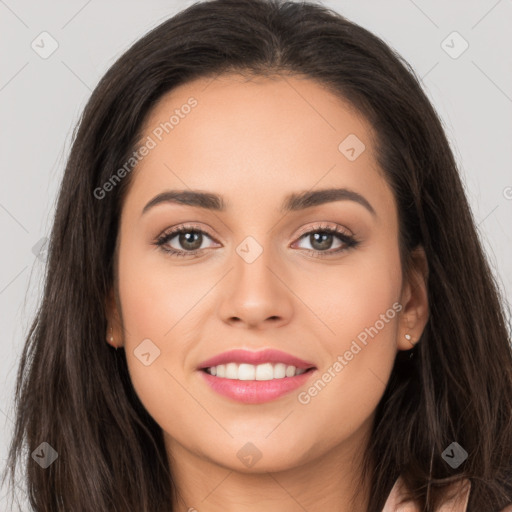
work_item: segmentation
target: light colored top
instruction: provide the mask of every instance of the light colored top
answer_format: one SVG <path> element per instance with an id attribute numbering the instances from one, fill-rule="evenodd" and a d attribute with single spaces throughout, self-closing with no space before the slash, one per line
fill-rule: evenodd
<path id="1" fill-rule="evenodd" d="M 411 503 L 398 504 L 404 493 L 404 482 L 400 476 L 396 481 L 381 512 L 420 512 L 420 509 L 415 505 Z M 459 492 L 455 495 L 453 499 L 443 504 L 437 512 L 466 512 L 469 499 L 471 484 L 469 480 L 464 480 L 462 483 L 454 484 L 454 491 L 456 488 L 456 484 L 459 488 Z M 512 512 L 512 505 L 511 505 L 504 508 L 501 512 Z"/>

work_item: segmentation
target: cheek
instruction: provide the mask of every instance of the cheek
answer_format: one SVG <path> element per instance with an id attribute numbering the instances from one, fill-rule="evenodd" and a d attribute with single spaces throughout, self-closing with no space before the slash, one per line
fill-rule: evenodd
<path id="1" fill-rule="evenodd" d="M 379 240 L 357 252 L 353 252 L 340 266 L 326 268 L 322 273 L 308 279 L 302 292 L 308 299 L 311 308 L 328 327 L 324 339 L 330 353 L 349 349 L 352 340 L 358 338 L 363 344 L 366 338 L 371 339 L 368 330 L 381 339 L 390 337 L 397 321 L 397 309 L 401 309 L 399 305 L 393 306 L 400 298 L 402 276 L 398 248 L 390 244 L 386 245 Z M 376 326 L 378 334 L 371 328 Z"/>
<path id="2" fill-rule="evenodd" d="M 352 341 L 357 340 L 362 345 L 375 350 L 386 349 L 389 340 L 394 334 L 394 327 L 397 321 L 397 313 L 401 308 L 398 302 L 400 295 L 400 270 L 388 265 L 380 267 L 366 268 L 359 271 L 349 272 L 344 277 L 337 294 L 330 297 L 329 318 L 335 332 L 334 348 L 341 350 L 344 348 L 349 349 Z M 370 347 L 369 339 L 379 340 Z M 390 348 L 395 349 L 395 344 Z"/>
<path id="3" fill-rule="evenodd" d="M 401 273 L 398 251 L 390 247 L 388 251 L 369 251 L 352 264 L 330 270 L 329 279 L 318 280 L 316 288 L 308 284 L 310 292 L 316 290 L 309 298 L 311 306 L 329 329 L 319 326 L 324 353 L 328 355 L 318 373 L 318 377 L 299 399 L 299 403 L 315 411 L 314 415 L 319 422 L 342 421 L 348 430 L 355 429 L 376 407 L 383 393 L 390 375 L 396 354 L 396 341 L 399 313 L 403 307 L 400 303 Z"/>
<path id="4" fill-rule="evenodd" d="M 128 369 L 133 386 L 139 398 L 147 410 L 159 424 L 168 424 L 172 411 L 190 405 L 178 382 L 183 382 L 183 368 L 189 348 L 192 330 L 186 328 L 195 318 L 196 310 L 194 306 L 205 292 L 205 281 L 200 278 L 190 279 L 190 273 L 180 273 L 178 268 L 173 268 L 163 255 L 156 258 L 154 251 L 144 251 L 127 245 L 120 253 L 119 268 L 119 291 L 125 331 L 124 344 Z"/>
<path id="5" fill-rule="evenodd" d="M 188 320 L 190 314 L 194 314 L 194 306 L 201 298 L 214 281 L 214 277 L 202 271 L 191 272 L 190 267 L 173 264 L 158 248 L 139 248 L 135 242 L 130 246 L 129 241 L 121 253 L 119 264 L 119 289 L 124 322 L 127 333 L 127 341 L 131 346 L 146 338 L 151 338 L 163 349 L 181 328 L 180 323 L 184 319 Z"/>

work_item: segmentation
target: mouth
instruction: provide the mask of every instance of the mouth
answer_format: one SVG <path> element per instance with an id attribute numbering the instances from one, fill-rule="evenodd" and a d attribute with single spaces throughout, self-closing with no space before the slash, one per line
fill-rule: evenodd
<path id="1" fill-rule="evenodd" d="M 198 367 L 199 372 L 206 383 L 212 390 L 221 395 L 235 401 L 247 404 L 259 404 L 278 399 L 302 386 L 310 379 L 317 369 L 313 364 L 280 351 L 268 349 L 258 352 L 243 350 L 235 350 L 223 353 L 204 362 Z"/>

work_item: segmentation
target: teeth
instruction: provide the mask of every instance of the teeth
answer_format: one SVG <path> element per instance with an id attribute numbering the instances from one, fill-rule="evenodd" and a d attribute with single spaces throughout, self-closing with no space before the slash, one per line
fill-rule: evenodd
<path id="1" fill-rule="evenodd" d="M 286 365 L 282 363 L 278 363 L 273 366 L 273 377 L 277 379 L 278 378 L 284 378 L 286 375 Z"/>
<path id="2" fill-rule="evenodd" d="M 254 365 L 246 364 L 242 364 L 238 365 L 235 363 L 229 363 L 234 369 L 230 376 L 226 375 L 228 378 L 242 380 L 255 380 L 256 376 L 256 368 Z"/>
<path id="3" fill-rule="evenodd" d="M 238 378 L 238 366 L 234 363 L 228 363 L 227 365 L 226 363 L 225 378 L 231 379 L 235 379 Z"/>
<path id="4" fill-rule="evenodd" d="M 267 363 L 256 365 L 243 363 L 239 364 L 232 362 L 231 363 L 223 364 L 213 367 L 207 368 L 206 371 L 213 376 L 224 378 L 240 380 L 256 380 L 260 381 L 285 378 L 286 377 L 292 377 L 304 373 L 306 369 L 298 369 L 292 365 L 287 365 L 283 363 Z"/>
<path id="5" fill-rule="evenodd" d="M 262 364 L 255 367 L 255 379 L 258 380 L 270 380 L 274 378 L 274 370 L 272 364 L 268 363 L 264 364 Z M 250 366 L 252 365 L 248 365 L 246 366 Z"/>
<path id="6" fill-rule="evenodd" d="M 285 373 L 286 377 L 293 377 L 295 374 L 295 370 L 297 369 L 293 366 L 288 366 L 286 367 L 286 371 Z"/>

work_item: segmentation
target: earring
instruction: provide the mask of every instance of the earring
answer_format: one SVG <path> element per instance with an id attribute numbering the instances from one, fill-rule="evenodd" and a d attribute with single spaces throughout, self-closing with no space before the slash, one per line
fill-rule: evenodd
<path id="1" fill-rule="evenodd" d="M 415 343 L 412 343 L 411 340 L 412 338 L 410 334 L 408 333 L 407 332 L 404 336 L 411 344 L 413 347 L 413 348 L 415 347 Z M 409 354 L 409 360 L 410 360 L 414 358 L 414 352 L 411 352 L 410 356 Z"/>
<path id="2" fill-rule="evenodd" d="M 111 333 L 110 338 L 109 338 L 112 343 L 114 341 L 113 332 L 113 327 L 109 328 L 111 329 Z M 117 344 L 115 347 L 115 348 L 117 352 L 118 347 Z"/>
<path id="3" fill-rule="evenodd" d="M 411 344 L 413 348 L 416 344 L 417 343 L 410 340 L 412 340 L 412 336 L 408 333 L 407 333 L 404 335 L 405 339 L 411 343 Z"/>

